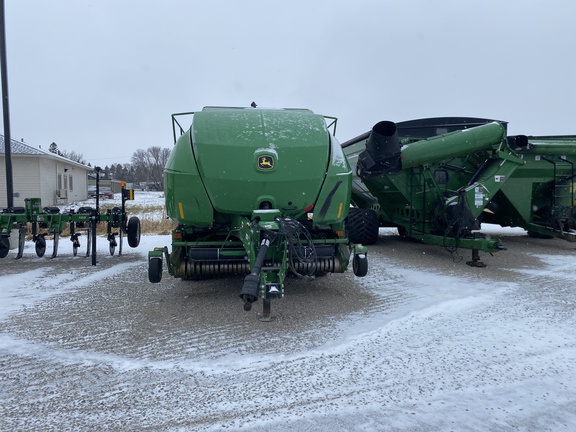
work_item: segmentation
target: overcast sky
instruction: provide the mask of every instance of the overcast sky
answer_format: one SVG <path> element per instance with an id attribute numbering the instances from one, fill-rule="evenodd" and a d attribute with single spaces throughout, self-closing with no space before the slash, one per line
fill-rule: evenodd
<path id="1" fill-rule="evenodd" d="M 576 134 L 576 2 L 572 0 L 283 0 L 154 0 L 5 0 L 11 128 L 12 138 L 45 149 L 54 141 L 63 150 L 80 152 L 93 166 L 129 162 L 134 151 L 152 146 L 172 147 L 171 113 L 200 110 L 207 105 L 247 106 L 254 100 L 259 106 L 308 108 L 320 114 L 338 117 L 337 138 L 343 142 L 368 130 L 379 120 L 401 121 L 436 116 L 479 116 L 508 121 L 510 134 Z"/>

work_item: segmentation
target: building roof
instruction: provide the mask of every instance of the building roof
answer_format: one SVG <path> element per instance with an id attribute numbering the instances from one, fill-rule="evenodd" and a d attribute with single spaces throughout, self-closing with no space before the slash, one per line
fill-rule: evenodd
<path id="1" fill-rule="evenodd" d="M 41 150 L 43 149 L 36 148 L 22 142 L 14 141 L 16 140 L 11 139 L 11 154 L 21 154 L 40 155 L 44 155 L 48 152 Z M 0 154 L 5 154 L 5 140 L 3 135 L 0 135 Z"/>
<path id="2" fill-rule="evenodd" d="M 81 167 L 88 170 L 92 169 L 86 165 L 82 164 L 59 155 L 40 148 L 37 148 L 23 142 L 16 141 L 11 138 L 11 144 L 10 149 L 12 155 L 30 155 L 43 156 L 52 158 L 60 160 L 67 163 Z M 5 140 L 3 135 L 0 135 L 0 155 L 4 156 L 5 152 Z"/>

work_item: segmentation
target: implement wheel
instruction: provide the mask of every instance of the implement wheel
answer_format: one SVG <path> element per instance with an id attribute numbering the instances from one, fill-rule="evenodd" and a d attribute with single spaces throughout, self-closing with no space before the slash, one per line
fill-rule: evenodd
<path id="1" fill-rule="evenodd" d="M 161 281 L 162 277 L 162 259 L 160 258 L 150 258 L 149 261 L 149 267 L 148 271 L 149 275 L 149 281 L 152 283 L 158 283 Z"/>
<path id="2" fill-rule="evenodd" d="M 141 234 L 141 230 L 140 221 L 138 217 L 134 216 L 129 219 L 127 226 L 127 233 L 128 243 L 130 247 L 134 248 L 138 246 L 140 241 Z"/>
<path id="3" fill-rule="evenodd" d="M 43 235 L 39 235 L 36 240 L 35 245 L 35 250 L 38 257 L 43 257 L 45 253 L 46 249 L 46 241 Z"/>
<path id="4" fill-rule="evenodd" d="M 9 237 L 3 235 L 0 239 L 0 258 L 4 258 L 8 255 L 10 247 L 10 244 Z"/>
<path id="5" fill-rule="evenodd" d="M 363 254 L 355 254 L 353 260 L 353 269 L 354 275 L 358 277 L 365 277 L 368 271 L 368 262 L 366 254 L 362 253 Z"/>

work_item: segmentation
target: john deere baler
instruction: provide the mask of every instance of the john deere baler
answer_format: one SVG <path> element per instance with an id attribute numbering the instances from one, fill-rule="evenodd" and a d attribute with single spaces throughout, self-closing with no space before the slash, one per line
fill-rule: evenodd
<path id="1" fill-rule="evenodd" d="M 283 297 L 285 276 L 289 273 L 306 278 L 319 274 L 345 272 L 352 256 L 355 275 L 362 276 L 368 271 L 365 247 L 349 243 L 344 225 L 350 204 L 352 172 L 339 144 L 329 131 L 324 117 L 303 109 L 274 109 L 206 107 L 201 112 L 173 114 L 175 145 L 165 168 L 165 190 L 167 215 L 179 224 L 172 234 L 172 250 L 157 248 L 149 253 L 149 281 L 161 281 L 163 255 L 167 260 L 169 274 L 177 278 L 195 279 L 233 273 L 246 274 L 240 295 L 247 311 L 260 296 L 264 304 L 263 319 L 270 317 L 270 299 Z M 180 125 L 181 118 L 191 119 L 190 127 Z"/>

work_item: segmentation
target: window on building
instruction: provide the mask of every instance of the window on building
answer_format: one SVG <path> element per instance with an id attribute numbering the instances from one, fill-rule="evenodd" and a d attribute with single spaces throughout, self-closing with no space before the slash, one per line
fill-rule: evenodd
<path id="1" fill-rule="evenodd" d="M 73 177 L 71 174 L 69 177 L 69 190 L 72 191 L 73 189 Z"/>
<path id="2" fill-rule="evenodd" d="M 57 181 L 57 187 L 59 190 L 62 189 L 62 174 L 58 174 Z"/>
<path id="3" fill-rule="evenodd" d="M 64 175 L 64 189 L 68 190 L 68 175 Z"/>

